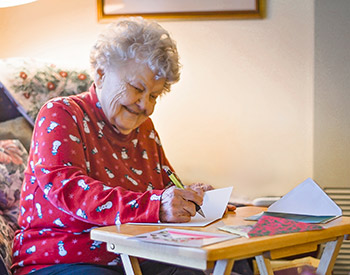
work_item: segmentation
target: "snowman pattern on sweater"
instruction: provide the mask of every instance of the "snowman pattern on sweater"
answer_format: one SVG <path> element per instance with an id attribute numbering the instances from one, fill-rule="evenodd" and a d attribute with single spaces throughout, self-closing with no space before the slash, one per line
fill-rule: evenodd
<path id="1" fill-rule="evenodd" d="M 25 274 L 54 264 L 83 262 L 106 265 L 121 264 L 118 255 L 108 252 L 104 243 L 96 242 L 90 239 L 90 231 L 95 227 L 133 222 L 159 222 L 160 195 L 170 182 L 166 174 L 161 172 L 161 166 L 170 166 L 165 156 L 160 140 L 151 120 L 147 120 L 130 134 L 126 136 L 119 133 L 107 120 L 102 110 L 93 85 L 88 92 L 74 96 L 53 99 L 44 105 L 39 113 L 33 134 L 32 144 L 22 189 L 19 222 L 21 229 L 16 232 L 13 250 L 13 274 Z"/>

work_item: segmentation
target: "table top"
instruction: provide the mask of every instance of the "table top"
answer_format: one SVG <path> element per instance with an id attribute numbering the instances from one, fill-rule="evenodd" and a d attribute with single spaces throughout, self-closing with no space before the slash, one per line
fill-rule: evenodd
<path id="1" fill-rule="evenodd" d="M 166 254 L 171 255 L 169 262 L 178 263 L 175 258 L 180 256 L 179 261 L 188 260 L 195 257 L 197 261 L 207 262 L 225 259 L 241 259 L 260 255 L 265 252 L 269 253 L 271 259 L 295 255 L 316 250 L 318 244 L 334 240 L 338 237 L 350 234 L 350 217 L 340 217 L 332 221 L 321 225 L 327 230 L 322 230 L 302 232 L 259 237 L 247 238 L 242 237 L 198 248 L 188 247 L 182 247 L 160 244 L 142 242 L 137 240 L 127 239 L 128 237 L 165 228 L 167 227 L 155 225 L 150 226 L 125 224 L 118 226 L 110 226 L 93 229 L 91 232 L 91 238 L 95 240 L 106 242 L 110 245 L 117 246 L 120 253 L 125 253 L 132 256 L 143 257 L 156 260 L 165 257 Z M 254 221 L 245 221 L 243 218 L 263 212 L 265 208 L 249 206 L 247 207 L 238 207 L 235 212 L 229 212 L 220 220 L 212 224 L 205 227 L 181 227 L 184 229 L 190 229 L 208 232 L 223 233 L 216 227 L 227 225 L 243 225 L 254 224 Z M 202 264 L 199 268 L 205 269 Z"/>

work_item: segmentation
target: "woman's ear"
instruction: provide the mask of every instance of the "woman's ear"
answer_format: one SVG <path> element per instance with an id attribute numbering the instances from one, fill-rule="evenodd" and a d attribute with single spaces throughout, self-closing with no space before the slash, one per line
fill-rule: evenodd
<path id="1" fill-rule="evenodd" d="M 102 89 L 104 77 L 104 73 L 103 69 L 97 69 L 97 71 L 95 83 L 97 87 L 97 88 Z"/>

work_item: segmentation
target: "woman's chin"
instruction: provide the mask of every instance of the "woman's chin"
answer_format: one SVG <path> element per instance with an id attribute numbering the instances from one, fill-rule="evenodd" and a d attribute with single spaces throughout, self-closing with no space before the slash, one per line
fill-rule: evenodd
<path id="1" fill-rule="evenodd" d="M 140 126 L 147 118 L 147 117 L 143 118 L 133 119 L 114 120 L 114 123 L 112 123 L 117 130 L 122 134 L 127 135 Z"/>
<path id="2" fill-rule="evenodd" d="M 126 130 L 122 129 L 123 130 L 119 130 L 120 133 L 124 135 L 129 135 L 133 130 L 134 129 L 130 129 Z"/>
<path id="3" fill-rule="evenodd" d="M 137 128 L 137 127 L 126 126 L 124 125 L 119 125 L 115 123 L 113 125 L 117 130 L 120 133 L 124 135 L 126 135 L 130 134 L 133 130 Z"/>

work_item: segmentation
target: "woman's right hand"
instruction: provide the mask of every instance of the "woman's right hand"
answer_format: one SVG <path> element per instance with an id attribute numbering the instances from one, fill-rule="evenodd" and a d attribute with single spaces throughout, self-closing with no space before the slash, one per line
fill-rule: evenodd
<path id="1" fill-rule="evenodd" d="M 161 197 L 160 214 L 159 213 L 160 221 L 162 222 L 181 223 L 190 221 L 192 216 L 195 216 L 196 212 L 196 208 L 194 203 L 202 206 L 203 198 L 203 192 L 196 192 L 190 188 L 180 189 L 174 186 L 164 190 Z"/>

